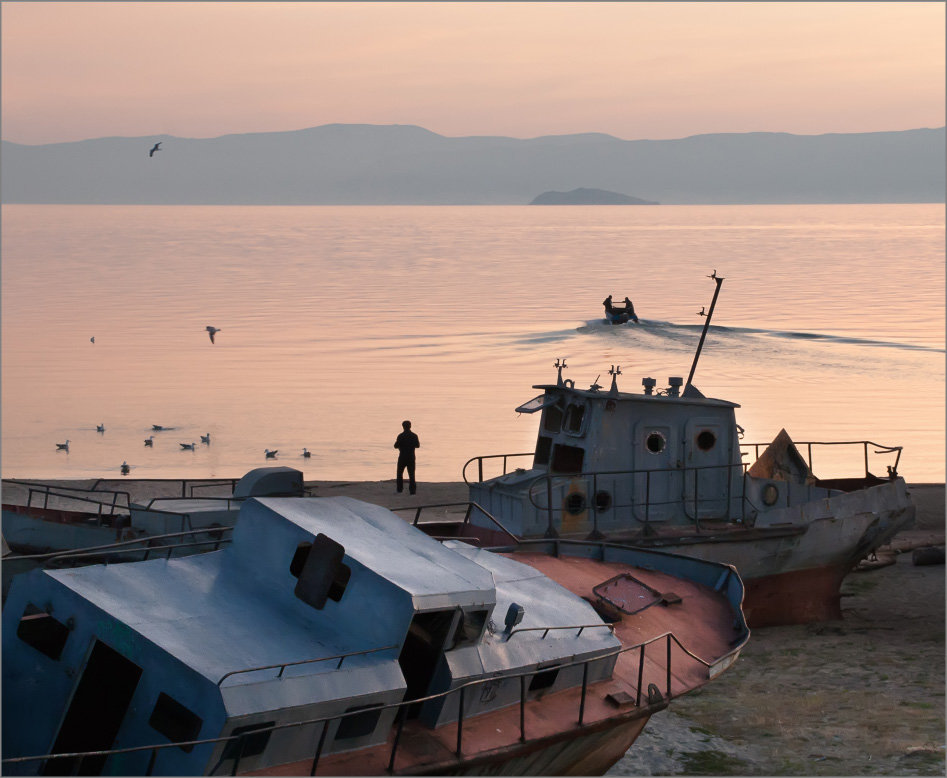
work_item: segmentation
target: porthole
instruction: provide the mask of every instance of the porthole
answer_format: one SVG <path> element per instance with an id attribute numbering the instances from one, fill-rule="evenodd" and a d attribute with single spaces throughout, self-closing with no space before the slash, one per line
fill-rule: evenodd
<path id="1" fill-rule="evenodd" d="M 663 434 L 654 430 L 646 437 L 646 447 L 649 452 L 656 454 L 663 452 L 666 446 L 666 440 Z"/>
<path id="2" fill-rule="evenodd" d="M 585 495 L 580 493 L 571 493 L 565 499 L 565 508 L 568 513 L 572 515 L 577 515 L 586 510 L 587 505 Z"/>
<path id="3" fill-rule="evenodd" d="M 774 505 L 777 501 L 779 496 L 778 488 L 773 484 L 769 483 L 762 489 L 762 500 L 765 505 L 770 506 Z"/>
<path id="4" fill-rule="evenodd" d="M 716 435 L 710 430 L 703 430 L 696 436 L 696 443 L 698 448 L 702 451 L 709 451 L 714 448 L 717 441 Z"/>
<path id="5" fill-rule="evenodd" d="M 605 512 L 612 506 L 612 498 L 609 492 L 600 489 L 595 496 L 595 507 L 598 512 Z"/>

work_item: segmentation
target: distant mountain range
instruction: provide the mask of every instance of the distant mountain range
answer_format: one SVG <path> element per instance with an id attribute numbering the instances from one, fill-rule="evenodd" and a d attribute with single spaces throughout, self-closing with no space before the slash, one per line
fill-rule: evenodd
<path id="1" fill-rule="evenodd" d="M 520 139 L 488 136 L 445 137 L 412 125 L 332 125 L 296 131 L 231 135 L 208 139 L 188 139 L 165 135 L 133 138 L 116 137 L 34 146 L 3 141 L 0 151 L 0 198 L 6 203 L 194 204 L 528 204 L 541 192 L 590 188 L 630 193 L 666 204 L 945 202 L 945 128 L 808 136 L 779 133 L 711 134 L 672 140 L 623 140 L 604 134 L 581 134 Z M 149 149 L 160 140 L 162 148 L 149 157 Z"/>

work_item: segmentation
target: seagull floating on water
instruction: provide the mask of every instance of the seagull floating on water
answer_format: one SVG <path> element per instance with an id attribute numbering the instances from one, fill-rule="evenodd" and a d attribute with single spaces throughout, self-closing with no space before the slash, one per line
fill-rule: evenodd
<path id="1" fill-rule="evenodd" d="M 161 142 L 156 142 L 149 152 L 149 157 L 153 157 L 154 153 L 161 150 L 160 148 L 161 144 Z"/>
<path id="2" fill-rule="evenodd" d="M 210 443 L 210 434 L 209 431 L 206 435 L 202 435 L 200 436 L 202 444 L 206 444 L 209 445 Z"/>
<path id="3" fill-rule="evenodd" d="M 183 450 L 195 450 L 196 443 L 192 442 L 192 443 L 182 443 L 178 444 L 182 447 Z"/>
<path id="4" fill-rule="evenodd" d="M 105 433 L 105 429 L 104 424 L 97 424 L 96 427 L 97 432 L 101 433 Z"/>
<path id="5" fill-rule="evenodd" d="M 153 440 L 154 436 L 152 434 L 149 438 L 144 440 L 144 445 L 148 447 L 153 447 Z"/>
<path id="6" fill-rule="evenodd" d="M 95 342 L 95 338 L 94 336 L 90 338 L 90 341 L 93 345 Z"/>
<path id="7" fill-rule="evenodd" d="M 303 450 L 302 456 L 305 458 L 310 458 L 311 456 L 311 452 L 309 452 L 307 448 L 304 447 Z"/>
<path id="8" fill-rule="evenodd" d="M 163 426 L 159 425 L 154 425 L 153 423 L 152 428 L 152 430 L 157 431 L 161 431 L 165 429 Z"/>
<path id="9" fill-rule="evenodd" d="M 215 334 L 221 330 L 213 326 L 206 326 L 205 328 L 209 335 L 211 342 L 214 343 L 215 341 Z"/>
<path id="10" fill-rule="evenodd" d="M 265 449 L 265 457 L 268 458 L 275 458 L 278 452 L 278 450 L 273 450 Z"/>
<path id="11" fill-rule="evenodd" d="M 64 443 L 58 443 L 56 444 L 57 450 L 64 450 L 68 452 L 69 448 L 69 443 L 71 442 L 67 439 Z"/>
<path id="12" fill-rule="evenodd" d="M 123 475 L 127 475 L 130 470 L 130 466 L 124 460 L 121 466 L 121 472 Z"/>

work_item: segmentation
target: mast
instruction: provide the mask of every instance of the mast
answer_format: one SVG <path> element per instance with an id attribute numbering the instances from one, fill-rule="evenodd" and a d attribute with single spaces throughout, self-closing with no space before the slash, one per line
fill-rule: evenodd
<path id="1" fill-rule="evenodd" d="M 698 361 L 709 327 L 719 292 L 724 278 L 716 275 L 715 269 L 709 277 L 715 281 L 716 285 L 709 311 L 705 313 L 703 308 L 699 315 L 706 316 L 705 322 L 690 371 L 684 387 L 685 392 L 691 385 Z"/>

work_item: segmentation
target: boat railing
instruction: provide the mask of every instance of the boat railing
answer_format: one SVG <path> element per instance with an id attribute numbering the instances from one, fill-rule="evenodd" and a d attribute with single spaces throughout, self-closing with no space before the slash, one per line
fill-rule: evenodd
<path id="1" fill-rule="evenodd" d="M 477 463 L 477 478 L 476 483 L 484 482 L 484 462 L 488 460 L 500 460 L 502 463 L 502 473 L 499 475 L 505 475 L 509 472 L 508 467 L 509 461 L 515 458 L 530 457 L 534 457 L 534 452 L 524 452 L 524 453 L 490 455 L 475 456 L 468 460 L 464 465 L 462 469 L 462 476 L 466 484 L 470 485 L 471 481 L 467 473 L 468 467 L 473 463 Z"/>
<path id="2" fill-rule="evenodd" d="M 314 658 L 283 663 L 272 664 L 230 671 L 222 676 L 216 683 L 219 688 L 227 678 L 240 674 L 249 673 L 279 668 L 277 679 L 282 678 L 284 671 L 289 667 L 338 660 L 335 670 L 340 669 L 345 659 L 352 657 L 390 650 L 397 650 L 399 646 L 394 644 L 387 646 L 350 652 L 331 656 Z"/>
<path id="3" fill-rule="evenodd" d="M 862 448 L 861 457 L 864 467 L 863 478 L 877 477 L 877 473 L 871 473 L 870 453 L 879 456 L 895 454 L 893 465 L 887 465 L 886 475 L 893 478 L 897 476 L 897 470 L 903 446 L 886 446 L 868 440 L 848 441 L 792 441 L 797 451 L 804 448 L 806 452 L 805 457 L 810 473 L 814 473 L 814 448 L 819 447 L 858 447 Z M 754 462 L 762 453 L 771 443 L 741 443 L 740 448 L 748 452 L 752 449 Z"/>
<path id="4" fill-rule="evenodd" d="M 759 509 L 746 498 L 747 463 L 667 468 L 541 474 L 531 481 L 527 490 L 528 499 L 533 507 L 547 516 L 546 537 L 558 537 L 554 518 L 568 511 L 577 514 L 587 511 L 593 523 L 589 539 L 601 539 L 605 537 L 599 526 L 600 514 L 625 508 L 647 530 L 652 523 L 662 523 L 662 519 L 654 517 L 665 506 L 681 505 L 699 533 L 702 529 L 701 521 L 734 517 L 730 513 L 731 500 L 739 499 L 741 506 L 740 520 L 746 522 Z M 627 491 L 632 496 L 629 502 L 617 502 L 612 493 L 599 488 L 603 483 L 619 479 L 624 481 L 636 477 L 644 479 L 643 490 L 639 487 Z M 586 490 L 578 492 L 573 506 L 566 505 L 569 495 L 557 507 L 553 496 L 568 485 L 575 489 L 576 481 L 586 481 Z M 701 495 L 701 475 L 723 471 L 723 477 L 716 479 L 709 489 L 710 495 Z M 667 492 L 667 499 L 655 499 L 659 491 L 654 482 L 661 478 L 662 491 Z M 667 487 L 669 478 L 675 479 L 680 493 L 674 493 Z M 731 477 L 734 470 L 739 471 L 736 478 Z M 640 492 L 642 499 L 634 498 Z M 721 484 L 726 492 L 721 494 Z M 702 509 L 708 515 L 701 516 Z"/>
<path id="5" fill-rule="evenodd" d="M 309 775 L 316 775 L 331 723 L 355 716 L 395 709 L 395 732 L 389 756 L 386 772 L 393 775 L 399 746 L 409 709 L 422 703 L 458 695 L 455 756 L 463 759 L 464 703 L 468 692 L 486 684 L 494 684 L 499 680 L 517 680 L 519 687 L 519 743 L 525 743 L 527 739 L 528 680 L 543 670 L 534 668 L 526 671 L 486 677 L 466 682 L 445 691 L 423 697 L 408 699 L 310 719 L 263 726 L 234 735 L 198 740 L 192 740 L 86 752 L 66 752 L 32 756 L 3 758 L 0 763 L 6 768 L 25 763 L 59 759 L 79 760 L 69 768 L 69 774 L 82 774 L 82 761 L 87 758 L 101 758 L 115 755 L 150 752 L 147 768 L 139 774 L 152 776 L 159 752 L 167 749 L 182 748 L 190 750 L 197 746 L 237 743 L 229 775 L 237 775 L 243 754 L 251 740 L 264 733 L 306 726 L 322 725 L 319 739 L 314 752 Z M 581 727 L 585 725 L 585 713 L 589 684 L 589 667 L 596 662 L 600 662 L 631 652 L 638 652 L 637 688 L 634 700 L 636 708 L 649 715 L 665 708 L 674 696 L 672 689 L 672 649 L 675 645 L 688 657 L 707 668 L 709 674 L 718 662 L 708 662 L 687 649 L 671 631 L 634 645 L 606 651 L 596 656 L 555 665 L 556 669 L 581 666 L 583 671 L 581 691 L 579 695 L 576 724 Z M 658 679 L 661 683 L 650 682 L 645 686 L 644 669 L 647 648 L 663 642 L 664 646 L 665 667 Z"/>
<path id="6" fill-rule="evenodd" d="M 491 513 L 475 502 L 469 501 L 432 504 L 428 504 L 406 508 L 392 507 L 391 511 L 397 513 L 412 510 L 416 511 L 411 525 L 418 527 L 428 523 L 433 524 L 455 524 L 461 527 L 466 528 L 470 526 L 470 519 L 475 510 L 482 514 L 485 518 L 497 527 L 515 543 L 519 542 L 517 536 L 509 530 L 497 519 Z M 455 507 L 465 507 L 464 518 L 459 520 L 440 519 L 428 522 L 420 522 L 423 512 L 437 509 Z M 454 536 L 449 539 L 460 539 L 460 536 Z"/>
<path id="7" fill-rule="evenodd" d="M 91 558 L 105 565 L 114 560 L 127 561 L 128 554 L 141 554 L 141 561 L 162 555 L 171 558 L 175 552 L 196 547 L 211 546 L 213 551 L 232 540 L 224 534 L 232 531 L 233 527 L 227 526 L 154 535 L 103 545 L 70 550 L 28 555 L 18 555 L 14 558 L 18 561 L 33 561 L 49 567 L 62 566 Z"/>
<path id="8" fill-rule="evenodd" d="M 94 485 L 90 488 L 38 483 L 13 479 L 4 479 L 4 483 L 20 485 L 28 488 L 26 507 L 39 507 L 49 510 L 69 510 L 65 508 L 50 508 L 49 501 L 54 498 L 95 506 L 100 525 L 103 518 L 117 516 L 128 516 L 130 501 L 130 495 L 127 491 L 111 490 L 107 493 L 112 499 L 108 502 L 88 496 L 92 494 L 107 496 L 102 492 L 96 491 Z M 34 505 L 34 498 L 42 498 L 42 505 Z M 109 512 L 103 514 L 104 509 Z"/>
<path id="9" fill-rule="evenodd" d="M 577 630 L 576 637 L 580 636 L 585 629 L 602 628 L 608 629 L 613 634 L 615 625 L 607 623 L 598 623 L 594 624 L 554 626 L 519 627 L 512 629 L 508 635 L 507 640 L 511 639 L 515 635 L 521 633 L 539 631 L 544 632 L 540 639 L 545 639 L 550 631 L 565 630 Z"/>

